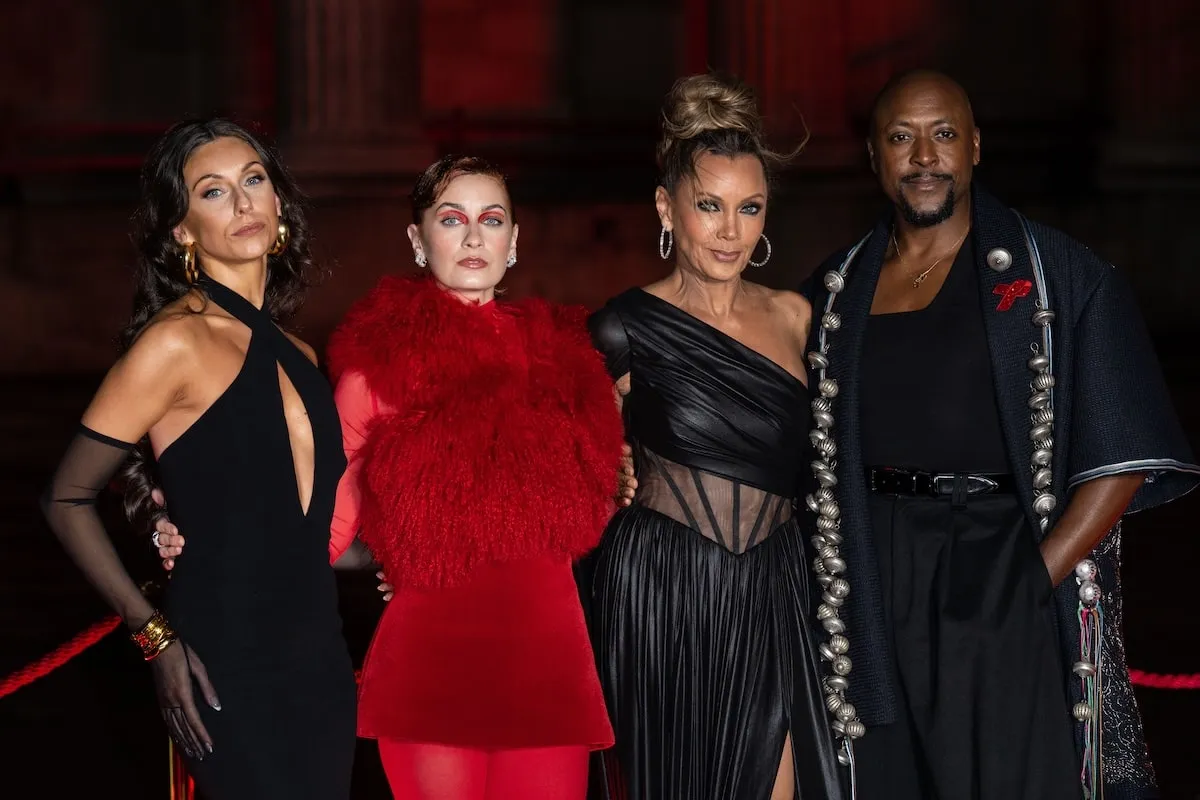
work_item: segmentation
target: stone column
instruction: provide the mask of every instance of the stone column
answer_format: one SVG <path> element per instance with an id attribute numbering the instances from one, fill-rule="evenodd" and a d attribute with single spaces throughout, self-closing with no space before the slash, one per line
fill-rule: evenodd
<path id="1" fill-rule="evenodd" d="M 389 180 L 416 174 L 433 159 L 432 150 L 420 140 L 419 64 L 416 37 L 420 0 L 282 0 L 281 17 L 283 28 L 282 143 L 292 168 L 303 178 L 306 191 L 321 193 L 323 182 L 370 179 Z"/>

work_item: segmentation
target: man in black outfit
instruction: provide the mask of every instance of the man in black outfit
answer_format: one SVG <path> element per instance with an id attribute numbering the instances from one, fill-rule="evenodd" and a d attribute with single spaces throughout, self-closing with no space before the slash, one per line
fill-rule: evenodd
<path id="1" fill-rule="evenodd" d="M 1121 644 L 1119 560 L 1121 515 L 1172 500 L 1194 487 L 1200 473 L 1172 408 L 1153 349 L 1130 290 L 1120 273 L 1064 234 L 1021 217 L 970 181 L 980 157 L 980 137 L 965 90 L 943 74 L 919 70 L 893 78 L 876 99 L 868 147 L 872 166 L 892 206 L 866 238 L 827 260 L 813 277 L 814 322 L 810 345 L 818 490 L 808 500 L 818 519 L 815 568 L 825 593 L 818 617 L 832 636 L 825 654 L 837 673 L 825 681 L 836 732 L 850 736 L 860 799 L 1059 800 L 1070 797 L 1157 798 Z"/>

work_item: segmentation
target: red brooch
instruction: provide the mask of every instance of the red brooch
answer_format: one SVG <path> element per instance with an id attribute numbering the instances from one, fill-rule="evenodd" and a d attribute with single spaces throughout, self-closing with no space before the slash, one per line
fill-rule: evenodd
<path id="1" fill-rule="evenodd" d="M 1020 279 L 1007 284 L 999 284 L 994 287 L 993 294 L 1000 295 L 1001 299 L 997 306 L 996 310 L 1001 312 L 1009 310 L 1017 299 L 1027 296 L 1031 292 L 1033 284 L 1029 279 Z"/>

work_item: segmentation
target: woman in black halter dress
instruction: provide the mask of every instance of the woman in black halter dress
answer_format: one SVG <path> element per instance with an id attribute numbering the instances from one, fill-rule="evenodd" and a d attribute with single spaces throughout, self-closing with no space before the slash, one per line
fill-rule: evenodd
<path id="1" fill-rule="evenodd" d="M 170 500 L 172 517 L 191 532 L 188 556 L 176 565 L 166 591 L 164 613 L 180 636 L 200 653 L 223 706 L 219 713 L 200 704 L 200 717 L 215 743 L 214 752 L 188 767 L 211 797 L 346 798 L 355 741 L 355 681 L 338 611 L 335 575 L 330 565 L 329 540 L 336 488 L 346 464 L 339 421 L 329 383 L 312 362 L 277 328 L 267 313 L 205 275 L 197 284 L 209 299 L 250 329 L 251 335 L 242 370 L 221 397 L 157 458 L 164 491 Z M 313 489 L 306 509 L 300 504 L 280 389 L 280 368 L 303 402 L 312 430 L 314 453 Z"/>
<path id="2" fill-rule="evenodd" d="M 634 289 L 617 296 L 590 319 L 593 338 L 622 394 L 627 438 L 634 451 L 638 490 L 632 506 L 618 511 L 581 575 L 600 673 L 617 743 L 602 759 L 594 794 L 615 800 L 765 800 L 782 797 L 820 800 L 841 797 L 839 769 L 822 696 L 814 641 L 809 631 L 810 587 L 802 532 L 793 506 L 805 475 L 809 400 L 801 355 L 810 311 L 802 298 L 743 282 L 740 274 L 759 242 L 765 205 L 764 153 L 742 90 L 708 77 L 685 79 L 668 97 L 658 208 L 665 227 L 660 254 L 667 259 L 672 240 L 678 253 L 672 274 L 648 290 Z M 697 120 L 695 108 L 725 107 Z M 711 325 L 687 310 L 689 306 L 715 320 Z"/>
<path id="3" fill-rule="evenodd" d="M 123 618 L 153 671 L 163 716 L 206 800 L 343 800 L 348 797 L 354 749 L 355 691 L 353 669 L 342 633 L 328 546 L 335 492 L 346 463 L 331 389 L 307 353 L 276 325 L 297 305 L 308 257 L 306 229 L 294 188 L 274 156 L 244 130 L 224 121 L 180 124 L 167 133 L 146 161 L 139 226 L 142 261 L 137 311 L 126 336 L 126 350 L 97 393 L 47 492 L 43 505 L 52 528 L 85 575 Z M 94 509 L 95 498 L 129 456 L 127 510 L 146 511 L 150 484 L 138 442 L 148 435 L 174 516 L 192 532 L 188 560 L 179 563 L 166 592 L 163 612 L 155 611 L 124 569 Z"/>

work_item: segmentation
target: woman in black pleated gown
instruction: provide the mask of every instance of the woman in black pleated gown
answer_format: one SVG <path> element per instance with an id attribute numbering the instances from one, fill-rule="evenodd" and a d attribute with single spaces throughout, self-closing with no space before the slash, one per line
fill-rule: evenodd
<path id="1" fill-rule="evenodd" d="M 617 296 L 591 318 L 592 333 L 621 392 L 627 435 L 634 452 L 639 490 L 633 504 L 617 513 L 581 575 L 602 682 L 616 734 L 616 747 L 603 755 L 594 783 L 596 796 L 634 800 L 755 800 L 798 797 L 807 800 L 841 797 L 839 769 L 821 693 L 815 642 L 808 626 L 810 589 L 803 535 L 793 508 L 804 473 L 809 404 L 802 353 L 812 311 L 802 297 L 741 281 L 741 273 L 758 249 L 758 263 L 769 257 L 769 245 L 761 242 L 767 197 L 765 169 L 772 155 L 763 147 L 752 101 L 744 88 L 706 76 L 684 79 L 668 97 L 657 204 L 664 228 L 660 256 L 675 254 L 674 271 L 661 282 Z"/>

